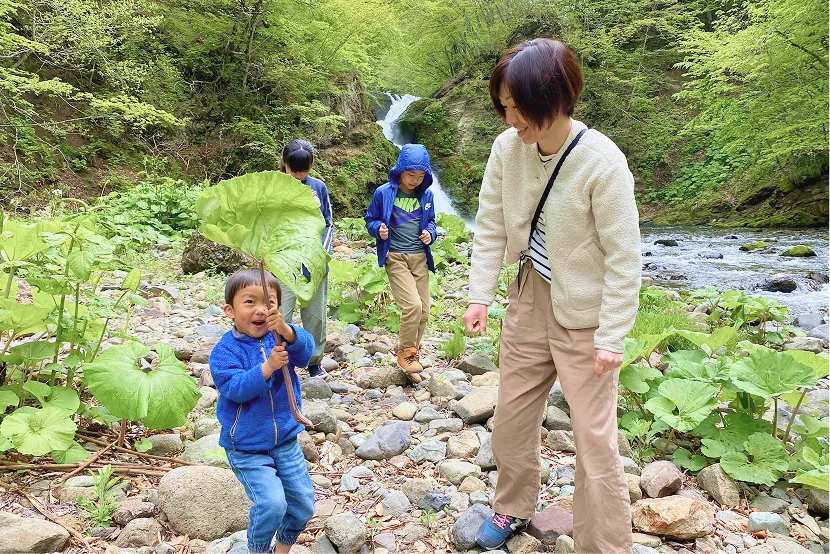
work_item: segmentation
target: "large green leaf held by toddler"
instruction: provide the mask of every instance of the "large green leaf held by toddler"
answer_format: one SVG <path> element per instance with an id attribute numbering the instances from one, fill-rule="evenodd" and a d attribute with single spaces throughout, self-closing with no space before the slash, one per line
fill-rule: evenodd
<path id="1" fill-rule="evenodd" d="M 308 304 L 325 274 L 325 269 L 330 257 L 321 244 L 322 234 L 325 225 L 318 202 L 313 196 L 311 189 L 289 175 L 274 171 L 247 174 L 224 181 L 202 191 L 196 202 L 196 210 L 202 220 L 199 232 L 210 240 L 240 250 L 264 262 L 265 266 L 294 291 L 302 306 Z M 303 275 L 301 267 L 306 267 L 311 276 L 310 280 Z"/>

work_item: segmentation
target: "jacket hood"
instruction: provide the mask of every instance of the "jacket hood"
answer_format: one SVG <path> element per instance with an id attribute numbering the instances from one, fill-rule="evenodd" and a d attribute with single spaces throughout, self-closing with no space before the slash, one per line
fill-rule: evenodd
<path id="1" fill-rule="evenodd" d="M 424 180 L 415 190 L 415 194 L 420 194 L 432 184 L 433 178 L 429 155 L 425 147 L 420 144 L 405 144 L 402 148 L 396 163 L 389 173 L 389 181 L 398 187 L 400 175 L 405 171 L 412 170 L 419 170 L 425 172 Z"/>

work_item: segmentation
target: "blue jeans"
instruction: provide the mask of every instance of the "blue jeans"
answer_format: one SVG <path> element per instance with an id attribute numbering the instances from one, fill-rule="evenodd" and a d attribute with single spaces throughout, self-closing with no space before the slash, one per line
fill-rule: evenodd
<path id="1" fill-rule="evenodd" d="M 315 493 L 302 451 L 297 440 L 293 439 L 269 451 L 245 451 L 226 449 L 229 465 L 243 486 L 247 495 L 254 504 L 249 513 L 248 547 L 251 552 L 269 552 L 275 535 L 278 542 L 285 545 L 293 545 L 315 513 Z"/>

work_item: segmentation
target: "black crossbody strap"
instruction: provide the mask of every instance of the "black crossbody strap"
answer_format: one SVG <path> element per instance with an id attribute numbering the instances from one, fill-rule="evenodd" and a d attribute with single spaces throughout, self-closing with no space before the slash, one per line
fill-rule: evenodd
<path id="1" fill-rule="evenodd" d="M 537 224 L 552 186 L 565 160 L 574 147 L 576 146 L 582 136 L 587 130 L 587 128 L 580 131 L 569 145 L 558 162 L 548 182 L 535 212 L 530 230 L 531 237 Z"/>

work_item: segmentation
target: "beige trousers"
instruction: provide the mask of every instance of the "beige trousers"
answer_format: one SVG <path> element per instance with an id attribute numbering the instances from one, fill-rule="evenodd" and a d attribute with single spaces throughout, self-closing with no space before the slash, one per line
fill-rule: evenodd
<path id="1" fill-rule="evenodd" d="M 570 407 L 577 456 L 573 510 L 575 551 L 580 553 L 629 554 L 632 550 L 629 492 L 618 450 L 616 417 L 618 384 L 618 370 L 596 377 L 594 370 L 593 329 L 566 329 L 557 322 L 551 304 L 550 286 L 527 261 L 522 264 L 518 279 L 509 289 L 509 306 L 505 317 L 500 344 L 500 382 L 491 447 L 500 473 L 493 507 L 497 513 L 530 519 L 535 512 L 540 486 L 540 455 L 539 432 L 546 408 L 548 394 L 557 377 Z"/>
<path id="2" fill-rule="evenodd" d="M 399 348 L 419 347 L 424 334 L 429 314 L 430 300 L 429 272 L 426 260 L 426 254 L 406 254 L 389 252 L 385 262 L 385 267 L 390 283 L 394 300 L 401 311 L 401 324 L 399 334 Z"/>

